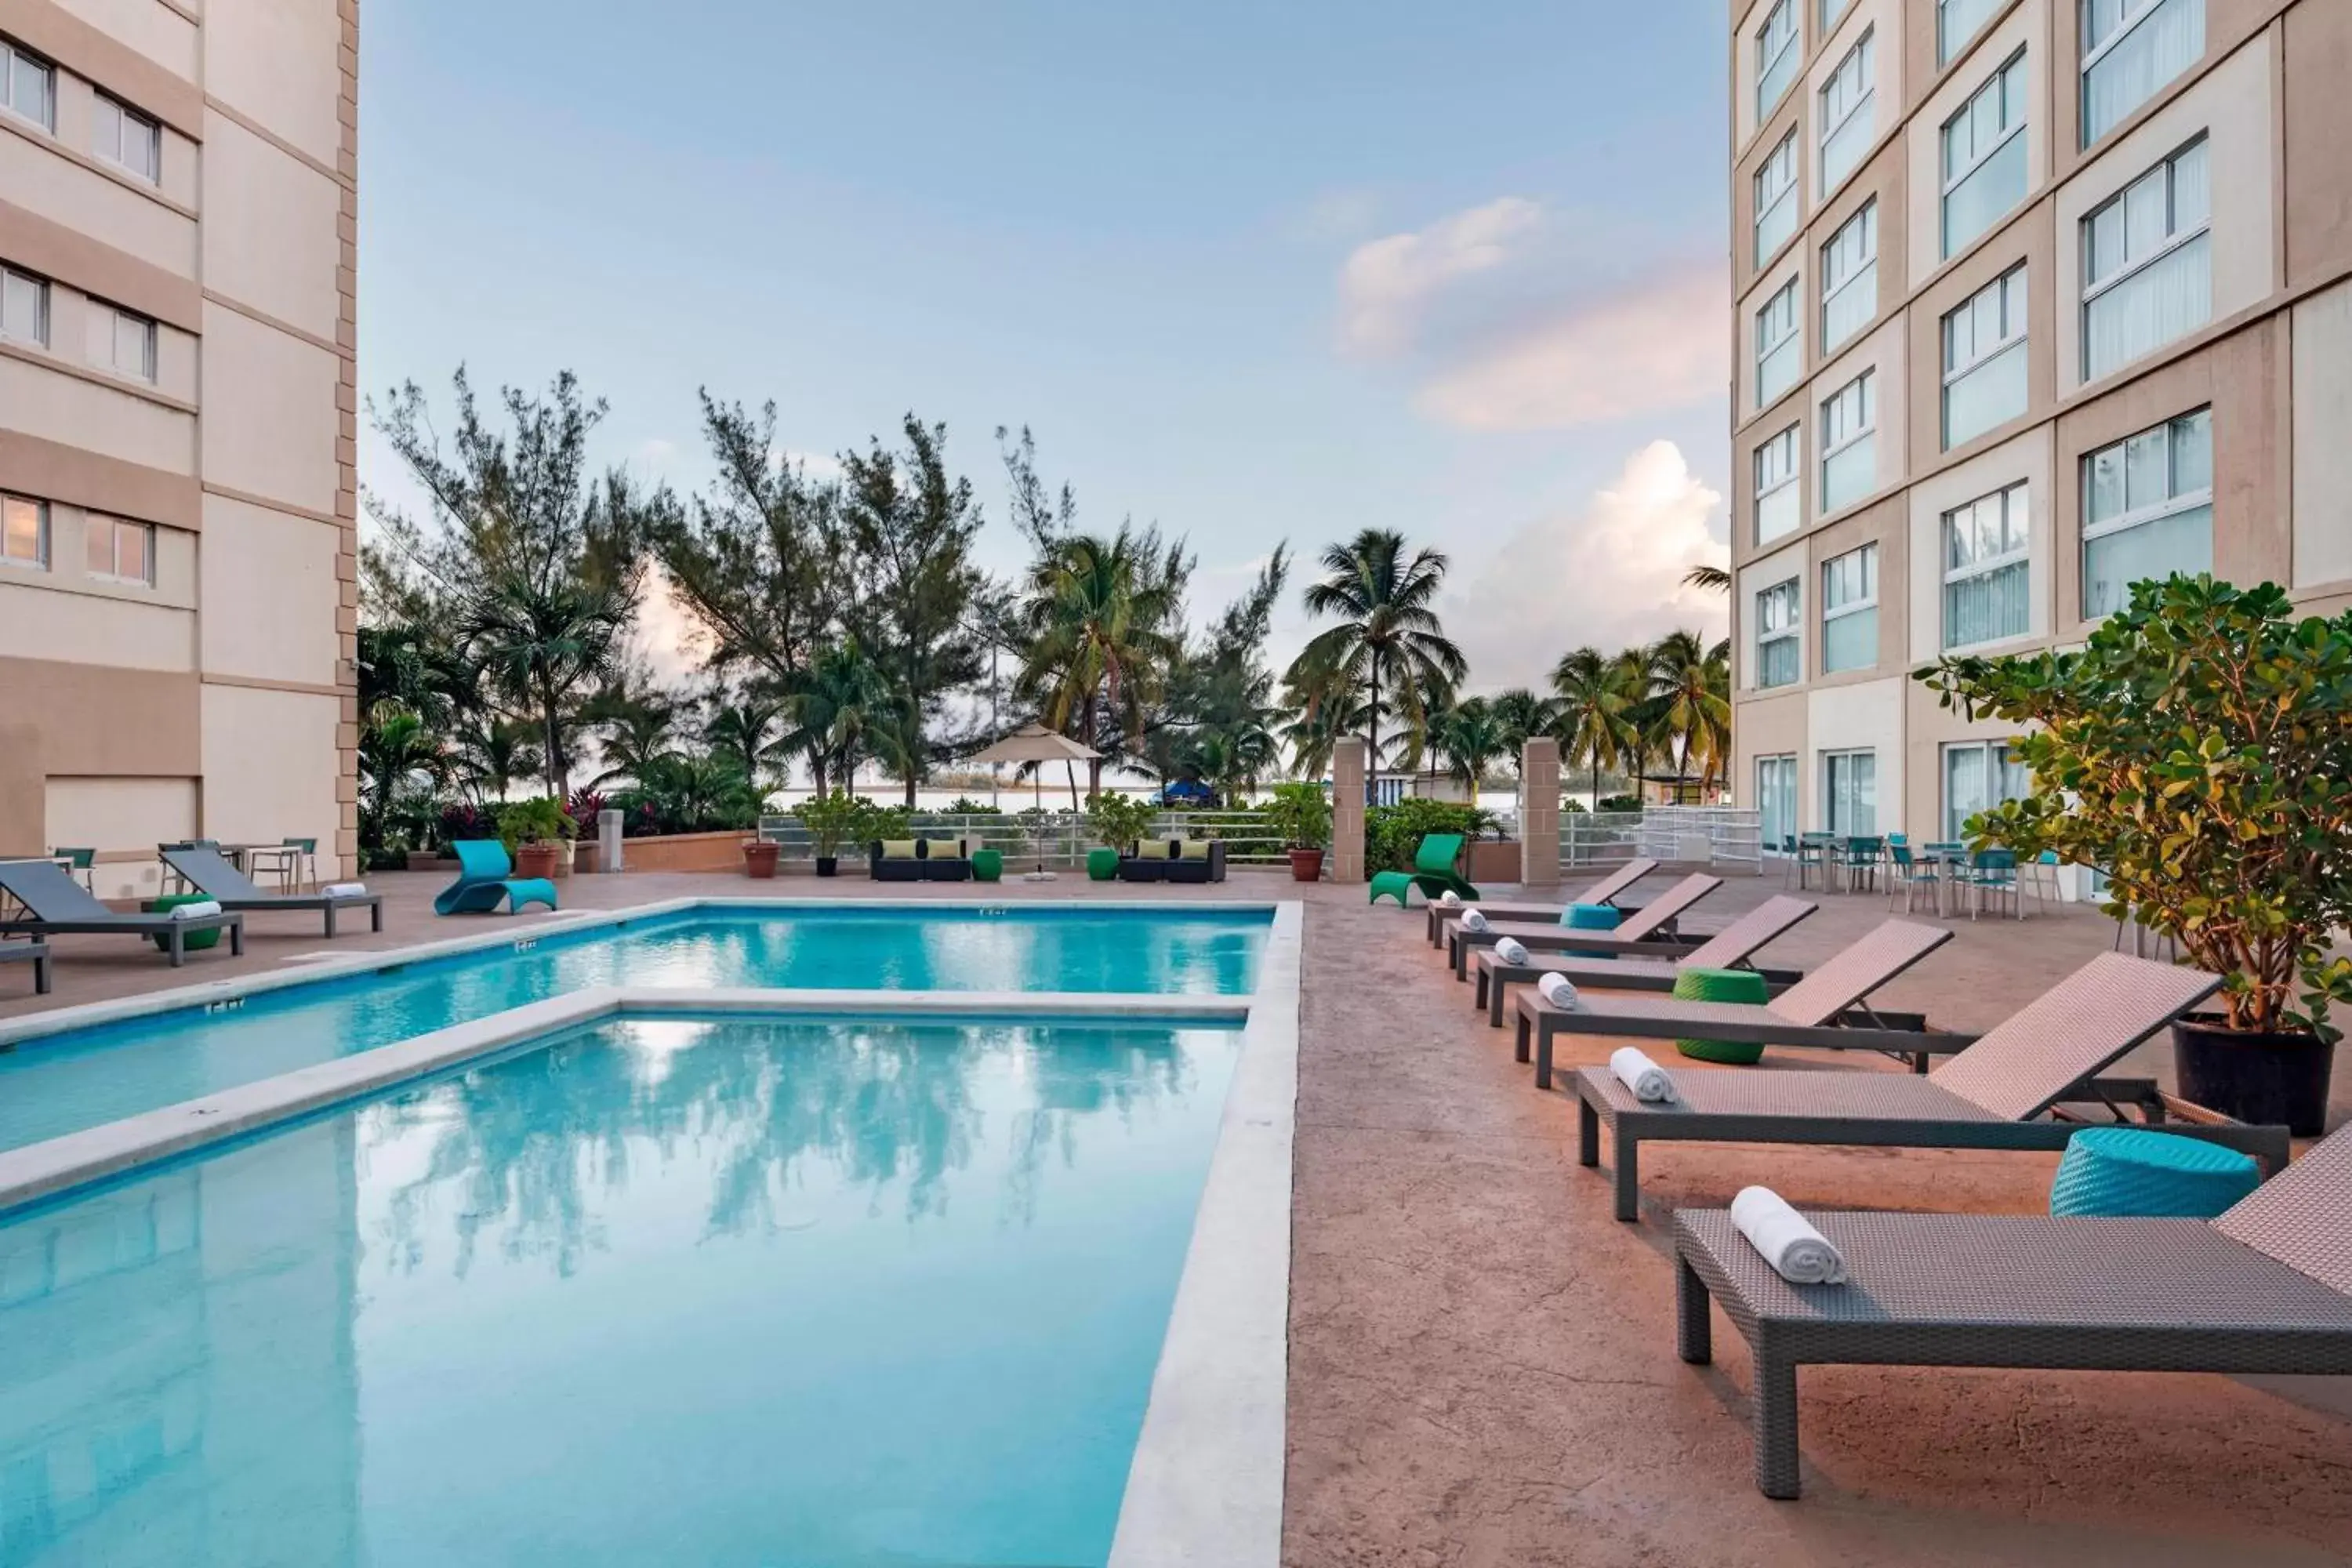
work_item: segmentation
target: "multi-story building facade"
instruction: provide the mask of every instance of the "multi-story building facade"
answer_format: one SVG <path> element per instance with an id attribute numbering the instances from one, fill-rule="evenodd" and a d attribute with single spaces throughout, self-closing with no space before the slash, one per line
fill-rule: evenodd
<path id="1" fill-rule="evenodd" d="M 357 0 L 0 0 L 0 856 L 95 847 L 98 891 L 121 899 L 156 889 L 155 844 L 193 835 L 240 841 L 317 838 L 321 874 L 348 868 L 355 855 Z"/>
<path id="2" fill-rule="evenodd" d="M 2079 642 L 2140 578 L 2205 570 L 2242 584 L 2278 581 L 2318 614 L 2352 604 L 2352 2 L 2343 0 L 1735 0 L 1732 79 L 1735 321 L 1733 576 L 1736 788 L 1763 812 L 1768 842 L 1805 829 L 1951 837 L 1968 815 L 2024 787 L 2001 726 L 1944 711 L 1910 673 L 1948 652 L 2016 653 Z"/>

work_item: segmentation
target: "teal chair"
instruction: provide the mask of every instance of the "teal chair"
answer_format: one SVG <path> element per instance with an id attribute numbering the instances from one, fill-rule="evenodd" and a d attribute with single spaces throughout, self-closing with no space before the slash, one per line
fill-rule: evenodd
<path id="1" fill-rule="evenodd" d="M 1401 907 L 1409 907 L 1409 891 L 1418 887 L 1425 900 L 1435 899 L 1451 890 L 1464 900 L 1475 900 L 1480 891 L 1454 870 L 1454 863 L 1461 854 L 1466 838 L 1461 834 L 1427 834 L 1417 847 L 1413 872 L 1388 870 L 1373 876 L 1367 902 L 1376 902 L 1383 895 L 1393 897 Z"/>
<path id="2" fill-rule="evenodd" d="M 1983 909 L 1988 894 L 1997 900 L 2006 896 L 2019 919 L 2023 917 L 2015 851 L 2005 849 L 1988 849 L 1976 852 L 1965 872 L 1967 884 L 1972 894 L 1970 919 L 1975 920 Z"/>
<path id="3" fill-rule="evenodd" d="M 512 879 L 512 862 L 502 842 L 496 840 L 455 841 L 450 847 L 459 861 L 458 879 L 436 896 L 435 905 L 436 915 L 496 912 L 503 902 L 511 914 L 531 902 L 542 903 L 551 911 L 558 908 L 557 891 L 551 881 L 542 879 Z"/>
<path id="4" fill-rule="evenodd" d="M 49 850 L 50 858 L 65 866 L 87 890 L 94 891 L 94 879 L 95 847 L 55 847 Z"/>

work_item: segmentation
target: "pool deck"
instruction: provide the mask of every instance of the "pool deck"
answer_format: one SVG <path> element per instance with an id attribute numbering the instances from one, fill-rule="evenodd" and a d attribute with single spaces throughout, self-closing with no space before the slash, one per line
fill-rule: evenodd
<path id="1" fill-rule="evenodd" d="M 1422 915 L 1364 906 L 1362 889 L 1298 886 L 1277 875 L 1238 871 L 1220 888 L 1003 882 L 989 899 L 1303 900 L 1307 902 L 1295 1172 L 1283 1561 L 1303 1568 L 1455 1568 L 1564 1564 L 2116 1563 L 2352 1563 L 2352 1390 L 2299 1387 L 2292 1397 L 2207 1375 L 1809 1368 L 1803 1378 L 1804 1500 L 1769 1502 L 1750 1484 L 1745 1345 L 1719 1330 L 1716 1365 L 1693 1369 L 1674 1354 L 1672 1266 L 1661 1219 L 1675 1205 L 1719 1205 L 1751 1180 L 1819 1205 L 2029 1213 L 2043 1209 L 2055 1156 L 2015 1153 L 1654 1146 L 1645 1157 L 1643 1224 L 1613 1222 L 1607 1173 L 1576 1167 L 1572 1100 L 1539 1092 L 1422 937 Z M 0 969 L 0 1017 L 286 967 L 288 960 L 401 946 L 493 927 L 525 933 L 549 918 L 435 920 L 429 902 L 442 878 L 401 874 L 369 879 L 387 895 L 386 932 L 323 942 L 315 919 L 255 918 L 244 960 L 198 954 L 180 972 L 123 938 L 59 938 L 55 995 L 36 1000 L 19 966 Z M 1883 994 L 1949 1027 L 1981 1029 L 2109 943 L 2114 928 L 2093 911 L 2071 909 L 2022 921 L 1955 921 L 1961 936 Z M 973 887 L 636 873 L 563 883 L 568 908 L 612 908 L 685 896 L 970 900 Z M 1806 965 L 1886 916 L 1883 898 L 1826 896 L 1822 912 L 1769 951 L 1775 961 Z M 1781 889 L 1773 877 L 1733 879 L 1700 912 L 1719 920 Z M 2352 1062 L 2339 1062 L 2333 1121 L 2352 1118 Z M 1605 1058 L 1601 1040 L 1562 1041 L 1570 1066 Z M 1868 1070 L 1867 1064 L 1779 1052 L 1784 1063 Z M 2162 1073 L 2165 1052 L 2149 1047 L 2132 1065 Z"/>

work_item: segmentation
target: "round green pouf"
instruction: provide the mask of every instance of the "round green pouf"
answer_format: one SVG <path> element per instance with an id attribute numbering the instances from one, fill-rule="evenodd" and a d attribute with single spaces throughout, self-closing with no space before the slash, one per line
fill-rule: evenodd
<path id="1" fill-rule="evenodd" d="M 1672 995 L 1684 1000 L 1762 1005 L 1769 997 L 1767 984 L 1761 974 L 1747 970 L 1693 968 L 1682 970 L 1676 976 Z M 1675 1043 L 1680 1054 L 1692 1058 L 1728 1065 L 1753 1065 L 1761 1059 L 1764 1047 L 1758 1043 L 1679 1038 Z"/>
<path id="2" fill-rule="evenodd" d="M 1098 847 L 1088 851 L 1087 865 L 1089 879 L 1096 881 L 1108 881 L 1115 879 L 1118 873 L 1119 856 L 1118 850 L 1108 847 Z"/>
<path id="3" fill-rule="evenodd" d="M 185 893 L 162 896 L 146 901 L 142 908 L 148 913 L 163 913 L 173 908 L 209 900 L 208 896 L 201 893 Z M 220 941 L 223 928 L 215 926 L 205 930 L 188 931 L 183 938 L 184 951 L 191 952 L 213 950 Z M 169 952 L 168 937 L 153 933 L 150 938 L 157 951 Z"/>
<path id="4" fill-rule="evenodd" d="M 2053 1182 L 2049 1207 L 2052 1215 L 2208 1219 L 2216 1217 L 2260 1185 L 2261 1169 L 2252 1157 L 2201 1140 L 2137 1127 L 2117 1126 L 2085 1129 L 2071 1138 Z"/>
<path id="5" fill-rule="evenodd" d="M 989 848 L 976 850 L 971 857 L 972 872 L 976 882 L 997 883 L 1001 879 L 1003 868 L 1003 858 L 1001 852 Z"/>

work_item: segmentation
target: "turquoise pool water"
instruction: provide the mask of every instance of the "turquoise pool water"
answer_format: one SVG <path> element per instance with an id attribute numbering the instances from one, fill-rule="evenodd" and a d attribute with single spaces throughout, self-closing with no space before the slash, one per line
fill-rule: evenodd
<path id="1" fill-rule="evenodd" d="M 794 1568 L 1098 1564 L 1105 1559 L 1241 1038 L 1235 1031 L 1139 1023 L 884 1023 L 735 1018 L 622 1021 L 26 1212 L 0 1225 L 0 1563 L 15 1565 L 761 1564 Z"/>
<path id="2" fill-rule="evenodd" d="M 195 1008 L 38 1038 L 0 1054 L 0 1149 L 40 1141 L 596 984 L 1235 994 L 1250 993 L 1271 914 L 1260 909 L 1224 911 L 738 909 L 708 908 L 582 932 L 542 936 L 526 952 L 506 947 L 256 995 L 222 1013 Z"/>

